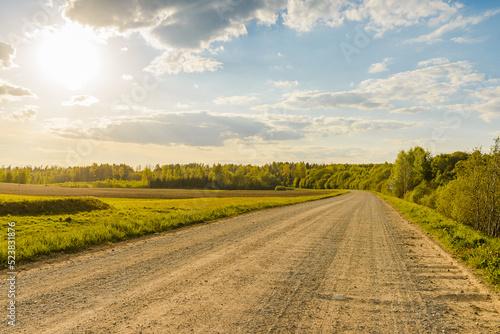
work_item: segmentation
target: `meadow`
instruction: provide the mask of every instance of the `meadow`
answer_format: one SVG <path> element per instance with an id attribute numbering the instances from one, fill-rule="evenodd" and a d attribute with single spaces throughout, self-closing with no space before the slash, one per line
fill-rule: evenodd
<path id="1" fill-rule="evenodd" d="M 121 241 L 142 236 L 166 231 L 188 225 L 205 222 L 236 215 L 251 211 L 274 207 L 301 203 L 340 195 L 347 191 L 334 190 L 320 192 L 304 192 L 302 196 L 290 196 L 284 195 L 295 192 L 265 192 L 261 195 L 269 195 L 282 194 L 278 197 L 222 197 L 203 197 L 183 199 L 146 199 L 124 198 L 66 197 L 12 195 L 0 195 L 1 230 L 4 235 L 0 241 L 0 262 L 3 267 L 7 261 L 7 231 L 9 222 L 15 222 L 16 236 L 16 262 L 34 261 L 43 255 L 48 255 L 58 252 L 75 252 L 94 245 L 111 244 Z"/>

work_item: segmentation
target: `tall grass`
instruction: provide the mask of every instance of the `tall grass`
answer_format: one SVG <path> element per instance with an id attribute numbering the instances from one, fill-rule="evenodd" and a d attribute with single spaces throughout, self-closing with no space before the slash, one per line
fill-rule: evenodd
<path id="1" fill-rule="evenodd" d="M 440 241 L 444 248 L 453 254 L 469 267 L 474 269 L 487 281 L 498 290 L 500 290 L 500 239 L 488 236 L 484 233 L 473 228 L 445 217 L 434 210 L 424 206 L 408 202 L 398 198 L 377 193 L 378 197 L 379 196 L 410 220 L 420 226 L 426 231 Z"/>

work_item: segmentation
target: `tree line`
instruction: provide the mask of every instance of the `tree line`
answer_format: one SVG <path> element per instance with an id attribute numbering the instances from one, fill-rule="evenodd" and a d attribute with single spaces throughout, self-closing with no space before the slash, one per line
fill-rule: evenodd
<path id="1" fill-rule="evenodd" d="M 91 166 L 63 167 L 56 166 L 22 167 L 1 166 L 0 171 L 0 182 L 41 184 L 74 183 L 78 186 L 84 183 L 99 187 L 191 188 L 204 189 L 247 190 L 267 190 L 283 187 L 314 189 L 348 189 L 371 190 L 403 198 L 408 201 L 427 206 L 434 209 L 451 218 L 473 226 L 492 236 L 500 236 L 500 138 L 497 138 L 489 153 L 483 153 L 481 148 L 474 149 L 472 153 L 458 152 L 433 156 L 429 152 L 419 146 L 400 151 L 394 163 L 374 164 L 317 164 L 285 162 L 275 162 L 261 166 L 236 164 L 171 164 L 131 168 L 133 167 L 123 164 L 93 164 Z"/>

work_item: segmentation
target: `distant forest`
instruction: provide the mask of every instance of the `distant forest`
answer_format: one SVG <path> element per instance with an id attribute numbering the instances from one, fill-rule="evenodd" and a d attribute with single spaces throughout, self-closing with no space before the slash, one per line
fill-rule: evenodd
<path id="1" fill-rule="evenodd" d="M 67 186 L 168 188 L 186 188 L 236 190 L 263 190 L 295 188 L 318 189 L 349 189 L 370 190 L 396 196 L 435 209 L 449 217 L 475 227 L 492 236 L 500 236 L 500 138 L 497 138 L 489 153 L 485 153 L 479 148 L 470 153 L 462 152 L 432 156 L 431 153 L 420 147 L 416 147 L 400 152 L 394 163 L 374 164 L 320 164 L 275 162 L 262 166 L 227 164 L 216 164 L 211 166 L 197 163 L 160 165 L 134 168 L 124 164 L 95 164 L 83 167 L 4 167 L 0 168 L 0 182 L 27 184 L 61 184 Z"/>

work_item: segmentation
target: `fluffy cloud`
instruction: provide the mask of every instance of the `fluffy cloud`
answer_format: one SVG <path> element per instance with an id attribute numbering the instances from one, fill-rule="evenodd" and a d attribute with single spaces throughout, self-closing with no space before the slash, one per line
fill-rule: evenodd
<path id="1" fill-rule="evenodd" d="M 325 136 L 388 130 L 407 129 L 419 127 L 422 123 L 387 120 L 370 120 L 359 118 L 331 117 L 318 117 L 271 114 L 240 115 L 232 114 L 219 114 L 201 111 L 180 113 L 166 112 L 158 112 L 143 116 L 107 118 L 98 119 L 88 124 L 84 124 L 80 121 L 74 122 L 59 119 L 51 121 L 48 125 L 49 132 L 68 138 L 87 138 L 114 142 L 147 144 L 201 146 L 223 146 L 226 141 L 252 142 L 281 141 L 294 140 L 309 136 Z"/>
<path id="2" fill-rule="evenodd" d="M 471 109 L 472 108 L 476 110 L 480 113 L 480 118 L 487 122 L 491 122 L 494 118 L 500 117 L 500 86 L 490 87 L 481 89 L 477 91 L 471 93 L 470 95 L 480 100 L 479 102 L 471 105 Z"/>
<path id="3" fill-rule="evenodd" d="M 297 81 L 273 81 L 273 84 L 278 87 L 289 88 L 295 87 L 299 85 L 299 82 Z"/>
<path id="4" fill-rule="evenodd" d="M 401 130 L 415 128 L 422 126 L 423 124 L 419 122 L 407 121 L 383 120 L 370 120 L 359 118 L 331 117 L 320 116 L 312 120 L 312 124 L 305 130 L 310 130 L 325 135 L 336 135 L 352 133 L 362 133 L 379 130 L 383 131 L 394 130 Z"/>
<path id="5" fill-rule="evenodd" d="M 167 1 L 129 0 L 109 0 L 104 4 L 98 0 L 72 0 L 67 3 L 64 13 L 70 19 L 99 28 L 109 28 L 120 32 L 137 31 L 154 39 L 154 42 L 167 48 L 186 49 L 196 49 L 207 48 L 210 43 L 217 40 L 227 40 L 232 37 L 236 37 L 246 33 L 244 23 L 256 17 L 259 11 L 267 7 L 266 1 L 193 1 L 177 0 Z"/>
<path id="6" fill-rule="evenodd" d="M 255 0 L 251 1 L 231 0 L 188 1 L 184 0 L 160 1 L 136 0 L 112 0 L 104 2 L 96 0 L 69 0 L 64 9 L 64 15 L 69 19 L 98 28 L 105 28 L 117 33 L 126 34 L 133 32 L 139 32 L 151 45 L 168 51 L 156 60 L 147 70 L 156 73 L 178 73 L 182 71 L 195 72 L 207 70 L 215 70 L 220 67 L 220 63 L 210 59 L 200 57 L 195 54 L 207 49 L 214 41 L 226 41 L 247 33 L 246 25 L 253 21 L 257 21 L 262 24 L 270 24 L 276 22 L 277 17 L 276 12 L 283 8 L 284 0 Z"/>
<path id="7" fill-rule="evenodd" d="M 418 0 L 406 1 L 384 0 L 365 0 L 359 3 L 348 2 L 344 13 L 346 18 L 353 21 L 367 21 L 366 29 L 376 32 L 376 37 L 380 37 L 387 31 L 424 23 L 433 25 L 448 21 L 455 14 L 462 5 L 456 2 L 452 3 L 448 1 L 436 0 Z"/>
<path id="8" fill-rule="evenodd" d="M 130 81 L 133 80 L 133 76 L 129 74 L 122 74 L 121 78 L 126 81 Z"/>
<path id="9" fill-rule="evenodd" d="M 421 61 L 416 65 L 419 67 L 428 67 L 434 65 L 440 65 L 450 63 L 450 61 L 446 58 L 434 58 L 423 61 Z"/>
<path id="10" fill-rule="evenodd" d="M 466 61 L 460 61 L 458 62 L 431 66 L 411 71 L 401 72 L 384 79 L 371 79 L 363 81 L 358 88 L 360 91 L 372 94 L 375 101 L 408 101 L 410 100 L 428 104 L 447 101 L 452 94 L 457 93 L 460 89 L 471 83 L 481 81 L 483 76 L 473 71 L 472 64 Z"/>
<path id="11" fill-rule="evenodd" d="M 374 97 L 370 94 L 358 91 L 354 91 L 327 93 L 321 93 L 317 91 L 302 91 L 300 92 L 294 92 L 289 94 L 285 94 L 286 100 L 278 103 L 258 106 L 253 108 L 255 110 L 266 111 L 270 109 L 284 109 L 299 110 L 322 109 L 333 109 L 345 107 L 349 107 L 368 110 L 373 109 L 391 108 L 391 105 L 384 103 L 377 102 Z"/>
<path id="12" fill-rule="evenodd" d="M 170 74 L 177 74 L 181 72 L 191 73 L 196 72 L 215 71 L 221 67 L 223 64 L 213 59 L 201 57 L 190 52 L 185 52 L 178 50 L 164 53 L 164 54 L 154 59 L 153 61 L 145 70 L 156 75 L 160 75 L 165 73 Z"/>
<path id="13" fill-rule="evenodd" d="M 34 97 L 37 96 L 28 89 L 23 87 L 13 85 L 7 82 L 0 80 L 0 101 L 10 101 L 19 99 L 23 97 Z"/>
<path id="14" fill-rule="evenodd" d="M 175 0 L 165 1 L 131 0 L 109 0 L 104 2 L 97 0 L 68 0 L 64 7 L 65 18 L 99 29 L 105 29 L 116 34 L 128 35 L 134 32 L 138 33 L 154 47 L 165 50 L 165 54 L 155 59 L 148 70 L 157 74 L 168 73 L 214 71 L 220 68 L 221 64 L 213 59 L 201 57 L 200 52 L 210 50 L 211 44 L 216 41 L 223 42 L 247 34 L 247 25 L 254 22 L 267 25 L 275 24 L 282 19 L 284 25 L 298 31 L 308 31 L 319 25 L 334 26 L 342 25 L 346 21 L 363 22 L 366 28 L 380 36 L 386 31 L 414 25 L 426 24 L 433 26 L 450 21 L 462 5 L 444 0 L 416 0 L 410 1 L 376 0 L 351 1 L 345 0 Z M 453 21 L 456 26 L 460 20 L 473 23 L 476 18 L 464 18 L 460 16 Z M 443 25 L 440 30 L 451 30 Z"/>
<path id="15" fill-rule="evenodd" d="M 246 33 L 246 25 L 254 21 L 264 24 L 274 24 L 281 15 L 285 25 L 299 31 L 307 31 L 318 25 L 337 26 L 343 24 L 346 20 L 355 21 L 366 21 L 369 28 L 380 34 L 388 30 L 424 23 L 435 25 L 447 21 L 463 6 L 459 3 L 442 0 L 421 0 L 405 1 L 383 0 L 367 0 L 355 2 L 346 0 L 207 0 L 202 2 L 193 0 L 150 1 L 146 0 L 109 0 L 104 3 L 98 0 L 69 0 L 65 6 L 64 13 L 67 18 L 95 27 L 112 29 L 118 32 L 138 31 L 152 38 L 155 42 L 168 48 L 187 49 L 205 49 L 214 41 L 224 41 Z"/>
<path id="16" fill-rule="evenodd" d="M 253 96 L 233 96 L 229 97 L 219 97 L 213 101 L 216 104 L 222 105 L 223 104 L 230 104 L 235 105 L 242 104 L 246 104 L 254 102 L 258 100 L 257 97 Z"/>
<path id="17" fill-rule="evenodd" d="M 392 58 L 386 58 L 380 63 L 375 63 L 371 65 L 368 71 L 368 73 L 376 73 L 388 71 L 387 65 L 391 63 L 392 62 Z"/>
<path id="18" fill-rule="evenodd" d="M 344 23 L 343 8 L 349 2 L 341 0 L 328 0 L 324 1 L 320 0 L 312 0 L 308 1 L 298 0 L 289 0 L 287 6 L 287 12 L 283 14 L 284 24 L 291 28 L 301 31 L 309 31 L 315 26 L 319 24 L 330 26 L 338 26 Z"/>
<path id="19" fill-rule="evenodd" d="M 12 45 L 2 42 L 0 42 L 0 68 L 9 68 L 13 65 L 12 60 L 14 59 L 15 55 L 15 50 Z"/>
<path id="20" fill-rule="evenodd" d="M 34 121 L 36 118 L 37 112 L 35 107 L 27 107 L 25 108 L 17 111 L 11 114 L 6 115 L 2 117 L 4 119 L 9 121 L 18 122 L 23 122 Z"/>
<path id="21" fill-rule="evenodd" d="M 349 91 L 331 92 L 306 91 L 284 94 L 285 99 L 281 102 L 253 107 L 254 110 L 266 111 L 272 109 L 308 110 L 313 109 L 334 109 L 348 107 L 366 110 L 377 109 L 390 109 L 394 107 L 393 103 L 409 101 L 427 104 L 449 101 L 451 95 L 455 94 L 469 85 L 482 81 L 485 76 L 474 71 L 472 64 L 466 61 L 460 61 L 452 63 L 443 58 L 438 58 L 418 63 L 421 68 L 411 71 L 397 73 L 386 78 L 365 80 L 360 83 L 357 88 Z"/>
<path id="22" fill-rule="evenodd" d="M 376 0 L 353 1 L 343 0 L 289 0 L 286 7 L 287 11 L 283 16 L 284 24 L 299 31 L 308 31 L 318 25 L 338 26 L 347 21 L 364 22 L 367 29 L 376 33 L 376 37 L 380 37 L 387 31 L 424 23 L 432 25 L 448 21 L 463 5 L 441 0 L 418 0 L 410 1 Z"/>
<path id="23" fill-rule="evenodd" d="M 68 107 L 75 106 L 89 107 L 92 105 L 99 102 L 100 101 L 96 98 L 92 96 L 86 95 L 79 95 L 77 96 L 72 96 L 71 100 L 69 101 L 65 101 L 61 103 L 64 106 L 70 106 Z"/>

